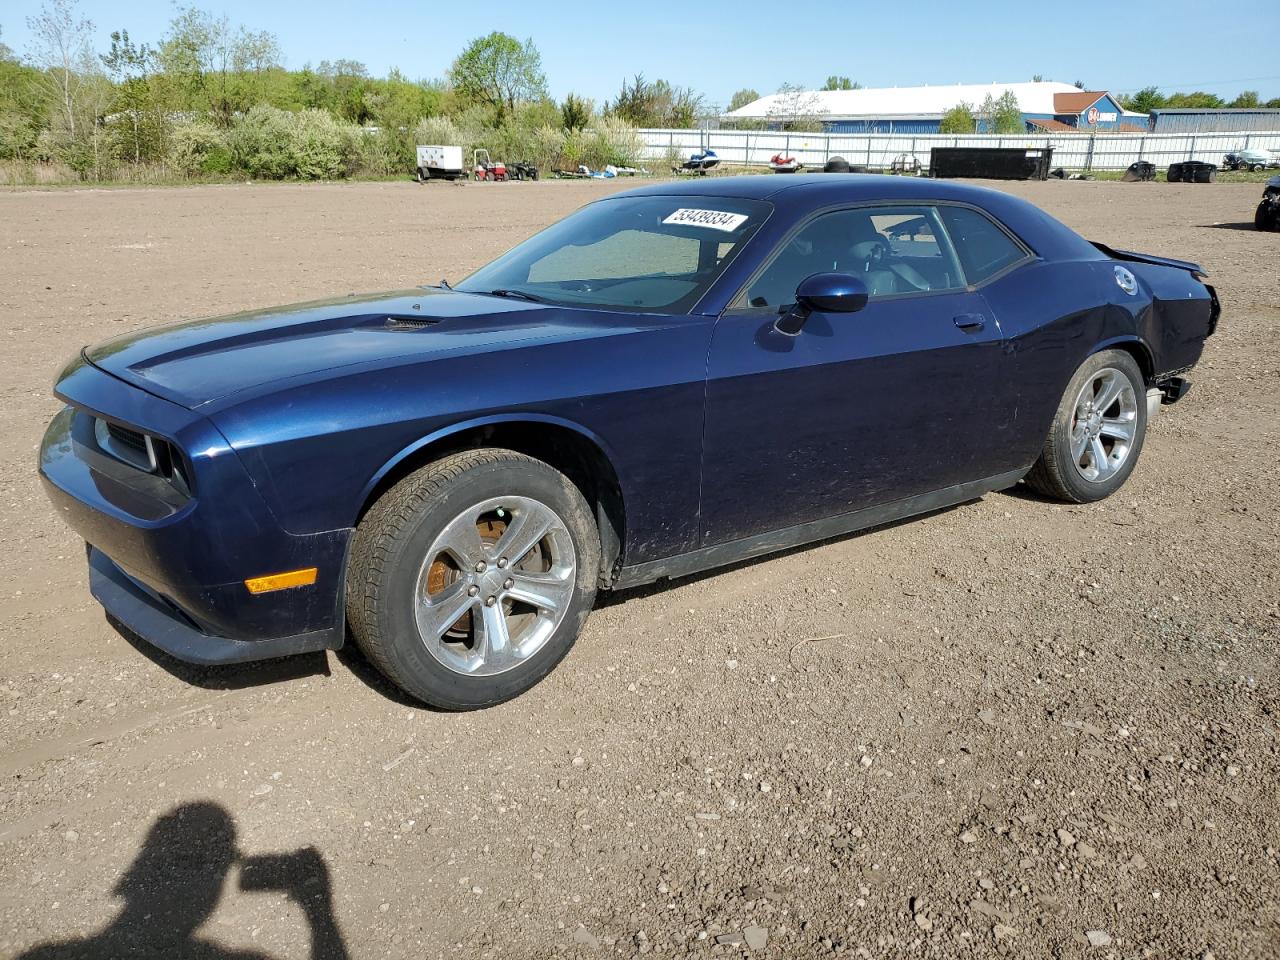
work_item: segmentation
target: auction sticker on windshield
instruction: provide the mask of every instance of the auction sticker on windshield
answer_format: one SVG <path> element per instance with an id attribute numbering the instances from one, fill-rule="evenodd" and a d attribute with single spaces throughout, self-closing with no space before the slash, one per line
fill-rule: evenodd
<path id="1" fill-rule="evenodd" d="M 691 208 L 681 208 L 676 210 L 663 220 L 664 224 L 684 225 L 705 227 L 725 232 L 733 232 L 749 218 L 746 214 Z"/>

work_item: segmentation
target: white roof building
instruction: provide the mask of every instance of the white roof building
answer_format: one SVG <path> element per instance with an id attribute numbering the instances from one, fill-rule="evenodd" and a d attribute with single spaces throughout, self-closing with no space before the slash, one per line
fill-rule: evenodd
<path id="1" fill-rule="evenodd" d="M 924 86 L 825 91 L 794 91 L 768 95 L 722 116 L 725 121 L 779 122 L 798 116 L 819 118 L 828 126 L 838 128 L 891 120 L 900 129 L 918 124 L 936 126 L 942 115 L 962 102 L 977 109 L 988 96 L 998 100 L 1006 91 L 1013 93 L 1026 119 L 1050 119 L 1077 112 L 1073 106 L 1086 95 L 1072 84 L 1053 81 L 1025 82 Z M 1109 94 L 1099 91 L 1089 95 L 1116 123 L 1123 117 L 1145 122 L 1147 115 L 1124 112 Z"/>

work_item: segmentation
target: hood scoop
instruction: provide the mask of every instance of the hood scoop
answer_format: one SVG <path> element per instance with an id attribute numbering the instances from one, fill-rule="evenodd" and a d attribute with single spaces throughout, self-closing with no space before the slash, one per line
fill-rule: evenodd
<path id="1" fill-rule="evenodd" d="M 416 330 L 433 326 L 441 322 L 442 318 L 412 314 L 410 315 L 395 315 L 387 316 L 379 326 L 388 330 Z"/>

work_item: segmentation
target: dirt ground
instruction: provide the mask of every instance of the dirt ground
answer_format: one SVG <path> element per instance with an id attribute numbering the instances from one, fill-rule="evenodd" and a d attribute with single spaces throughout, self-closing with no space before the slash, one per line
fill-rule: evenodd
<path id="1" fill-rule="evenodd" d="M 35 475 L 35 448 L 57 405 L 48 389 L 59 368 L 82 344 L 161 321 L 460 276 L 531 232 L 619 183 L 268 185 L 0 193 L 0 919 L 0 956 L 111 956 L 292 957 L 977 957 L 1256 958 L 1280 956 L 1280 692 L 1276 653 L 1280 616 L 1280 237 L 1248 229 L 1259 186 L 1056 182 L 1008 185 L 1095 240 L 1205 263 L 1226 310 L 1186 399 L 1156 420 L 1137 471 L 1120 495 L 1090 508 L 1055 505 L 1016 490 L 919 520 L 602 602 L 574 651 L 546 682 L 513 703 L 465 716 L 427 712 L 403 701 L 353 652 L 208 672 L 150 659 L 113 631 L 87 591 L 83 547 L 47 505 Z"/>

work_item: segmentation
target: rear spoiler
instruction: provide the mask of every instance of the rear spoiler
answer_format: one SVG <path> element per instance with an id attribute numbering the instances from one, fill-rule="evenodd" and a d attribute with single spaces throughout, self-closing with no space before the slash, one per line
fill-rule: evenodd
<path id="1" fill-rule="evenodd" d="M 1098 242 L 1091 242 L 1093 246 L 1108 257 L 1116 260 L 1149 264 L 1170 267 L 1185 270 L 1191 273 L 1198 279 L 1204 280 L 1208 276 L 1201 265 L 1191 262 L 1139 253 L 1131 251 L 1117 250 Z"/>

